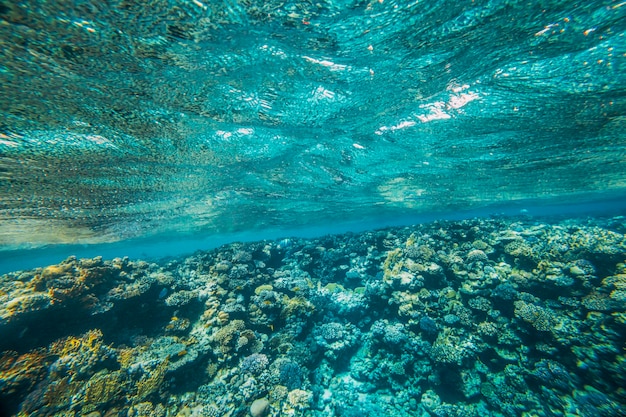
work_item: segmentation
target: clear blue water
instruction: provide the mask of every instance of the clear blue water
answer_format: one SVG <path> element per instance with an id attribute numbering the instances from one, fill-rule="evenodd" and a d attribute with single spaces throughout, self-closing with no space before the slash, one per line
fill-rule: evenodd
<path id="1" fill-rule="evenodd" d="M 381 224 L 400 217 L 441 216 L 498 206 L 552 203 L 575 204 L 588 195 L 617 199 L 626 188 L 625 7 L 620 1 L 336 1 L 307 2 L 157 1 L 148 3 L 122 0 L 109 2 L 2 2 L 0 6 L 0 89 L 0 245 L 7 250 L 62 244 L 109 243 L 161 235 L 227 236 L 242 233 L 262 236 L 268 230 L 331 229 L 333 224 Z"/>
<path id="2" fill-rule="evenodd" d="M 360 232 L 394 226 L 401 226 L 432 222 L 436 220 L 457 220 L 474 218 L 511 217 L 519 217 L 541 221 L 572 217 L 595 217 L 620 216 L 626 214 L 626 197 L 620 193 L 610 193 L 611 199 L 605 194 L 586 195 L 578 202 L 562 204 L 557 200 L 528 201 L 495 205 L 479 209 L 442 212 L 424 213 L 420 215 L 363 219 L 305 227 L 273 228 L 220 234 L 190 233 L 177 233 L 173 232 L 129 239 L 109 243 L 89 244 L 49 244 L 34 248 L 5 248 L 0 259 L 0 273 L 34 268 L 58 263 L 70 256 L 85 258 L 101 256 L 105 259 L 111 259 L 122 256 L 138 259 L 160 261 L 167 258 L 190 254 L 196 251 L 212 249 L 231 242 L 250 242 L 294 237 L 311 238 L 347 232 Z"/>

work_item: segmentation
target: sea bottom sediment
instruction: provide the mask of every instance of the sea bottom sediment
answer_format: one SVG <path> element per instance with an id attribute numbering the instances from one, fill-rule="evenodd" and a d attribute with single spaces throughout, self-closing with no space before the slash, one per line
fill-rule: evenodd
<path id="1" fill-rule="evenodd" d="M 35 416 L 179 416 L 619 416 L 626 407 L 626 226 L 623 218 L 544 221 L 526 219 L 473 219 L 305 239 L 236 243 L 186 257 L 149 262 L 121 257 L 111 260 L 70 258 L 57 265 L 0 276 L 0 404 L 2 415 Z"/>

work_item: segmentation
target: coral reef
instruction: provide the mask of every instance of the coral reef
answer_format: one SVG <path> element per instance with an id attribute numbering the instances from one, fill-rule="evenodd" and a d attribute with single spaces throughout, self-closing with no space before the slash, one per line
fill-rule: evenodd
<path id="1" fill-rule="evenodd" d="M 480 416 L 552 415 L 617 416 L 626 405 L 626 259 L 626 238 L 614 228 L 620 219 L 543 222 L 532 220 L 479 219 L 431 224 L 312 239 L 290 239 L 231 245 L 158 264 L 119 258 L 112 260 L 71 258 L 57 265 L 0 276 L 0 332 L 0 402 L 6 415 L 25 416 L 279 416 Z"/>

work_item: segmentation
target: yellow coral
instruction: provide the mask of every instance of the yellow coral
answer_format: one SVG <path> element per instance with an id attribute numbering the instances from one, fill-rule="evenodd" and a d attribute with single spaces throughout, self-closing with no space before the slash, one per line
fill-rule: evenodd
<path id="1" fill-rule="evenodd" d="M 217 313 L 217 319 L 219 323 L 219 324 L 224 325 L 227 323 L 228 323 L 229 318 L 229 314 L 225 312 L 221 311 Z"/>
<path id="2" fill-rule="evenodd" d="M 120 363 L 121 368 L 125 369 L 131 366 L 133 362 L 134 358 L 134 353 L 133 349 L 127 348 L 123 349 L 120 349 L 118 352 L 117 358 L 119 365 Z"/>
<path id="3" fill-rule="evenodd" d="M 65 406 L 72 401 L 72 396 L 75 395 L 82 385 L 82 381 L 70 382 L 71 378 L 69 376 L 55 380 L 54 383 L 48 385 L 45 393 L 44 394 L 44 404 L 47 404 L 51 408 L 60 408 Z"/>
<path id="4" fill-rule="evenodd" d="M 327 285 L 323 287 L 323 289 L 330 293 L 336 293 L 345 291 L 345 288 L 341 285 L 337 283 L 328 283 Z"/>
<path id="5" fill-rule="evenodd" d="M 385 281 L 390 281 L 401 271 L 403 264 L 400 258 L 401 258 L 402 251 L 399 247 L 391 251 L 388 251 L 387 256 L 383 264 L 383 277 Z"/>
<path id="6" fill-rule="evenodd" d="M 285 305 L 281 312 L 281 318 L 285 319 L 290 317 L 299 316 L 309 316 L 315 309 L 314 305 L 307 300 L 302 297 L 294 297 L 290 299 L 288 297 L 284 297 Z"/>
<path id="7" fill-rule="evenodd" d="M 0 381 L 4 381 L 0 386 L 0 394 L 8 394 L 13 392 L 16 388 L 25 389 L 30 389 L 45 375 L 48 364 L 47 361 L 48 358 L 44 350 L 36 350 L 20 355 L 16 352 L 10 351 L 4 352 L 0 358 Z"/>
<path id="8" fill-rule="evenodd" d="M 63 264 L 53 265 L 47 267 L 43 269 L 41 274 L 43 278 L 51 278 L 58 277 L 64 275 L 72 269 L 73 265 L 70 263 Z"/>
<path id="9" fill-rule="evenodd" d="M 80 338 L 77 338 L 72 336 L 54 343 L 52 346 L 52 351 L 61 356 L 64 356 L 77 353 L 81 351 L 86 351 L 95 352 L 99 351 L 102 345 L 102 341 L 103 333 L 98 329 L 92 329 Z"/>
<path id="10" fill-rule="evenodd" d="M 95 410 L 99 406 L 114 400 L 120 395 L 122 387 L 122 375 L 119 371 L 111 372 L 107 370 L 103 370 L 93 375 L 85 385 L 84 403 L 82 408 L 82 412 Z"/>
<path id="11" fill-rule="evenodd" d="M 254 291 L 256 295 L 258 295 L 265 291 L 273 291 L 273 286 L 269 284 L 265 284 L 257 287 L 256 287 Z"/>
<path id="12" fill-rule="evenodd" d="M 162 362 L 150 373 L 148 377 L 142 379 L 136 384 L 137 388 L 136 401 L 140 401 L 144 399 L 156 391 L 163 383 L 168 364 L 168 360 L 167 359 Z"/>
<path id="13" fill-rule="evenodd" d="M 294 389 L 288 393 L 288 401 L 291 406 L 297 409 L 304 409 L 310 407 L 313 396 L 310 392 L 299 389 Z"/>
<path id="14" fill-rule="evenodd" d="M 245 323 L 241 320 L 233 320 L 232 322 L 217 331 L 214 336 L 214 339 L 218 344 L 222 352 L 225 353 L 229 352 L 232 348 L 236 340 L 235 336 L 238 336 L 239 332 L 245 329 Z"/>
<path id="15" fill-rule="evenodd" d="M 555 318 L 551 315 L 552 311 L 533 304 L 519 300 L 514 302 L 515 309 L 514 313 L 516 317 L 520 318 L 529 323 L 536 329 L 540 331 L 551 331 L 555 323 Z"/>

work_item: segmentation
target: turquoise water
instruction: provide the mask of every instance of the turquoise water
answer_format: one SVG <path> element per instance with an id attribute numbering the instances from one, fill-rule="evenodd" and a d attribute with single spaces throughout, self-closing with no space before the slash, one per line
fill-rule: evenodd
<path id="1" fill-rule="evenodd" d="M 626 406 L 626 265 L 626 2 L 549 0 L 289 1 L 224 0 L 0 1 L 0 292 L 0 416 L 145 417 L 256 416 L 620 416 Z"/>
<path id="2" fill-rule="evenodd" d="M 624 185 L 626 8 L 619 1 L 363 1 L 280 2 L 228 1 L 162 1 L 146 3 L 123 0 L 110 2 L 3 2 L 0 9 L 2 49 L 0 75 L 2 82 L 0 244 L 7 248 L 25 248 L 54 243 L 102 243 L 161 234 L 220 234 L 306 227 L 478 209 L 492 205 L 546 199 L 573 204 L 589 193 L 620 193 Z"/>
<path id="3" fill-rule="evenodd" d="M 447 212 L 435 212 L 393 217 L 379 217 L 305 227 L 282 227 L 220 234 L 192 233 L 165 233 L 100 244 L 50 244 L 34 248 L 6 248 L 0 260 L 0 273 L 33 268 L 58 263 L 70 256 L 85 257 L 101 256 L 109 260 L 123 255 L 132 258 L 153 260 L 190 254 L 198 250 L 212 249 L 231 242 L 252 242 L 265 239 L 281 239 L 285 237 L 295 237 L 312 238 L 332 234 L 351 232 L 359 232 L 387 227 L 427 223 L 437 220 L 458 220 L 474 218 L 509 217 L 521 216 L 528 218 L 561 218 L 569 216 L 581 216 L 600 217 L 624 215 L 626 208 L 626 197 L 619 193 L 586 195 L 575 203 L 561 203 L 559 199 L 537 201 L 507 202 L 478 209 Z"/>

